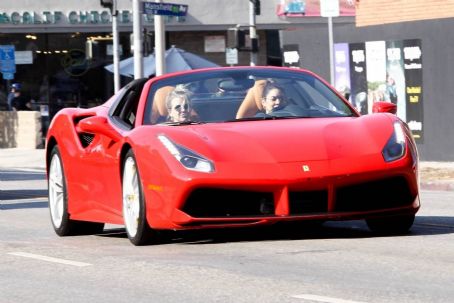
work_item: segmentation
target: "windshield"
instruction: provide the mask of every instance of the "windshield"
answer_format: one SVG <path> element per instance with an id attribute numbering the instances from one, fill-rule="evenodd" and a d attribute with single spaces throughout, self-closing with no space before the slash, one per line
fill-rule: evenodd
<path id="1" fill-rule="evenodd" d="M 183 125 L 204 123 L 297 118 L 338 117 L 356 116 L 353 110 L 327 86 L 317 78 L 310 74 L 303 71 L 295 71 L 260 68 L 229 69 L 227 68 L 193 73 L 171 77 L 155 82 L 150 89 L 144 119 L 144 124 L 156 124 Z"/>

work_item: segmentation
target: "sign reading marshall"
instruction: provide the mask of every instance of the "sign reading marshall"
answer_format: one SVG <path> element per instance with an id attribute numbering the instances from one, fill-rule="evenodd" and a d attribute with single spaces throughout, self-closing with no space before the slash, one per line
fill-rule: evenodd
<path id="1" fill-rule="evenodd" d="M 188 9 L 188 5 L 177 4 L 167 3 L 145 2 L 143 2 L 143 7 L 144 13 L 149 14 L 157 15 L 180 16 L 186 16 Z"/>

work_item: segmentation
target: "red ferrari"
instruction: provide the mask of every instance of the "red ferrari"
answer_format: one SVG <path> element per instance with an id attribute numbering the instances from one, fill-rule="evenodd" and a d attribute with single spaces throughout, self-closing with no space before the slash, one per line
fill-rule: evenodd
<path id="1" fill-rule="evenodd" d="M 418 160 L 416 145 L 406 124 L 394 115 L 396 108 L 392 103 L 376 102 L 373 110 L 380 113 L 361 116 L 343 97 L 318 76 L 306 70 L 275 67 L 236 67 L 209 69 L 170 74 L 152 79 L 139 79 L 128 84 L 102 105 L 89 109 L 65 108 L 54 117 L 48 131 L 46 145 L 50 213 L 53 226 L 59 236 L 101 232 L 105 223 L 124 224 L 129 240 L 136 245 L 147 243 L 160 230 L 242 227 L 271 224 L 282 221 L 365 219 L 370 229 L 375 232 L 400 233 L 410 230 L 419 207 Z"/>

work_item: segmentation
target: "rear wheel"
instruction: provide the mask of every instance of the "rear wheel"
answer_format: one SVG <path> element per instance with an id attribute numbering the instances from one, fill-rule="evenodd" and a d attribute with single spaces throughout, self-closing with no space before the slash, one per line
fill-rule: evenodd
<path id="1" fill-rule="evenodd" d="M 372 232 L 383 234 L 403 234 L 408 233 L 410 229 L 413 224 L 415 217 L 414 213 L 413 215 L 403 215 L 388 217 L 376 218 L 370 219 L 366 219 L 366 222 L 369 228 Z"/>
<path id="2" fill-rule="evenodd" d="M 52 225 L 56 233 L 60 236 L 64 236 L 80 234 L 93 234 L 102 232 L 104 227 L 104 223 L 87 222 L 71 220 L 68 211 L 68 199 L 65 175 L 58 146 L 55 146 L 51 152 L 48 176 L 48 189 L 49 207 Z"/>
<path id="3" fill-rule="evenodd" d="M 142 187 L 137 166 L 135 157 L 131 149 L 126 154 L 123 166 L 122 189 L 123 213 L 124 223 L 128 237 L 132 244 L 137 245 L 147 244 L 151 240 L 153 231 L 149 226 L 146 219 L 146 213 L 145 204 Z"/>

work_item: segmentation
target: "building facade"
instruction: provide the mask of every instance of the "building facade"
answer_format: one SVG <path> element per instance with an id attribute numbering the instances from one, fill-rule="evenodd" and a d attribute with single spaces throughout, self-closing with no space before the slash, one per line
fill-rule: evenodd
<path id="1" fill-rule="evenodd" d="M 89 107 L 103 103 L 113 92 L 113 75 L 103 67 L 113 62 L 111 14 L 109 9 L 101 6 L 99 1 L 90 0 L 72 1 L 49 0 L 41 2 L 20 0 L 14 3 L 3 3 L 0 9 L 0 46 L 13 46 L 15 50 L 15 72 L 4 77 L 0 89 L 4 92 L 1 102 L 5 108 L 4 95 L 11 83 L 20 82 L 24 90 L 37 105 L 48 105 L 50 117 L 61 108 L 71 106 Z M 175 1 L 189 4 L 189 14 L 185 17 L 166 17 L 166 48 L 174 46 L 199 55 L 222 66 L 226 66 L 226 30 L 239 24 L 245 24 L 248 19 L 248 2 L 236 0 L 238 9 L 230 10 L 225 7 L 226 1 L 193 1 Z M 117 0 L 120 48 L 120 60 L 133 56 L 132 19 L 132 0 Z M 276 30 L 259 29 L 258 33 L 261 45 L 258 58 L 258 65 L 265 65 L 276 59 L 280 62 L 279 36 Z M 154 16 L 144 14 L 143 19 L 145 55 L 152 52 L 154 47 Z M 239 65 L 249 65 L 249 53 L 239 52 Z M 215 13 L 207 11 L 209 7 L 223 8 Z M 133 79 L 121 76 L 121 83 L 125 84 Z M 268 36 L 274 44 L 267 44 Z M 235 7 L 233 1 L 228 2 Z M 271 59 L 266 58 L 270 53 Z"/>
<path id="2" fill-rule="evenodd" d="M 63 1 L 53 0 L 34 1 L 19 0 L 2 3 L 0 10 L 0 45 L 13 45 L 16 52 L 16 71 L 13 79 L 0 81 L 0 104 L 12 82 L 21 82 L 24 90 L 35 102 L 36 109 L 46 104 L 50 117 L 62 107 L 71 106 L 89 107 L 100 104 L 113 93 L 113 75 L 103 67 L 112 63 L 111 12 L 94 0 Z M 454 70 L 454 62 L 452 58 L 454 18 L 450 18 L 361 27 L 356 27 L 354 15 L 333 18 L 333 43 L 353 45 L 378 41 L 389 43 L 411 40 L 420 42 L 423 64 L 420 89 L 414 85 L 406 87 L 408 94 L 419 91 L 418 113 L 420 120 L 413 124 L 413 129 L 421 129 L 421 140 L 417 143 L 422 160 L 445 161 L 454 161 L 454 135 L 451 131 L 451 117 L 454 113 L 452 82 Z M 261 12 L 256 18 L 259 40 L 258 65 L 282 65 L 287 63 L 283 51 L 292 50 L 297 52 L 298 60 L 293 65 L 312 70 L 326 79 L 330 79 L 329 44 L 327 19 L 309 13 L 313 1 L 275 0 L 261 0 Z M 249 0 L 174 0 L 170 2 L 189 5 L 187 17 L 167 17 L 165 21 L 166 27 L 166 47 L 173 45 L 201 56 L 222 66 L 227 66 L 225 50 L 227 39 L 227 29 L 240 25 L 245 26 L 249 24 Z M 132 0 L 118 0 L 121 59 L 132 56 Z M 153 16 L 143 15 L 144 33 L 148 38 L 145 49 L 150 53 L 154 47 Z M 249 52 L 239 52 L 239 65 L 249 65 Z M 341 0 L 341 9 L 350 4 L 354 6 L 355 1 Z M 121 77 L 122 84 L 129 82 L 133 78 Z M 372 76 L 375 70 L 369 67 L 368 71 Z"/>

